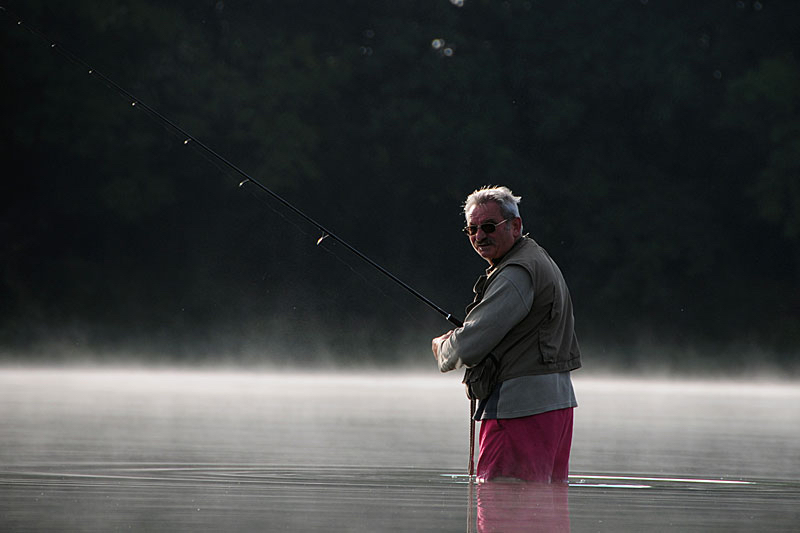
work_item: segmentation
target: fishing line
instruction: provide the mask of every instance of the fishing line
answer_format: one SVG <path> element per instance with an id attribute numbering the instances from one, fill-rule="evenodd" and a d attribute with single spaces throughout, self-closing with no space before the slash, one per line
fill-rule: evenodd
<path id="1" fill-rule="evenodd" d="M 78 56 L 49 38 L 41 32 L 23 22 L 21 18 L 0 5 L 0 12 L 5 13 L 16 19 L 16 24 L 48 44 L 51 49 L 57 52 L 70 62 L 85 69 L 90 75 L 118 93 L 128 101 L 131 106 L 144 112 L 178 135 L 183 139 L 183 144 L 192 146 L 242 178 L 238 186 L 243 187 L 251 184 L 262 191 L 320 231 L 321 235 L 317 241 L 318 245 L 328 238 L 336 242 L 393 281 L 457 327 L 463 325 L 461 321 L 426 297 L 331 231 L 285 199 L 245 172 L 229 160 L 218 153 L 180 126 L 121 86 Z"/>

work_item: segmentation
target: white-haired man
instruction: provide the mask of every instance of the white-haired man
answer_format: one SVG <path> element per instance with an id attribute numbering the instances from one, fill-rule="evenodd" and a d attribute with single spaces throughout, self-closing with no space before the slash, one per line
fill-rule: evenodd
<path id="1" fill-rule="evenodd" d="M 479 377 L 472 395 L 480 395 L 475 419 L 481 421 L 477 475 L 479 480 L 511 478 L 540 482 L 566 483 L 568 476 L 568 465 L 572 438 L 573 408 L 577 406 L 569 372 L 581 367 L 580 351 L 575 333 L 571 299 L 562 273 L 544 249 L 522 232 L 522 223 L 518 208 L 521 199 L 505 187 L 485 187 L 470 194 L 465 203 L 466 232 L 475 251 L 491 265 L 474 286 L 475 300 L 468 307 L 464 325 L 432 340 L 433 353 L 442 372 L 464 367 Z"/>

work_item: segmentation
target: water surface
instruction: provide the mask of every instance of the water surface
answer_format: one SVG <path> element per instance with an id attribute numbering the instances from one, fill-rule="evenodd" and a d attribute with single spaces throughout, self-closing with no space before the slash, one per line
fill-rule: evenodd
<path id="1" fill-rule="evenodd" d="M 796 531 L 800 513 L 800 390 L 793 384 L 759 384 L 603 379 L 575 375 L 578 407 L 569 488 L 516 484 L 470 484 L 466 475 L 469 429 L 467 404 L 457 375 L 426 374 L 323 374 L 168 370 L 0 369 L 0 531 L 489 531 Z"/>

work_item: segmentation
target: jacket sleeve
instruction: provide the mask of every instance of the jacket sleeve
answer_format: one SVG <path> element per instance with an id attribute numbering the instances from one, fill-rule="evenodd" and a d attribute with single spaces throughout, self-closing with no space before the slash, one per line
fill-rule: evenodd
<path id="1" fill-rule="evenodd" d="M 445 372 L 466 366 L 470 367 L 480 362 L 503 338 L 509 331 L 529 313 L 533 300 L 533 284 L 527 271 L 522 266 L 510 265 L 496 274 L 497 278 L 492 280 L 482 300 L 469 312 L 462 327 L 456 328 L 451 336 L 441 344 L 438 354 L 438 364 L 440 371 Z"/>

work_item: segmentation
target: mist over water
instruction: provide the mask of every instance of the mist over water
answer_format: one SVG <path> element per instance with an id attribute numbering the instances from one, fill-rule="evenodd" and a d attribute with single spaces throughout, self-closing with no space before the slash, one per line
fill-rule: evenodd
<path id="1" fill-rule="evenodd" d="M 0 370 L 0 528 L 4 531 L 104 531 L 125 528 L 166 531 L 226 530 L 247 531 L 459 531 L 480 526 L 480 531 L 513 531 L 518 525 L 502 520 L 524 517 L 526 530 L 538 523 L 544 531 L 712 531 L 793 530 L 799 517 L 795 502 L 800 494 L 800 388 L 793 384 L 601 378 L 575 373 L 577 401 L 570 487 L 562 494 L 526 486 L 472 486 L 467 482 L 468 406 L 456 374 L 345 372 L 69 368 L 5 369 Z"/>

